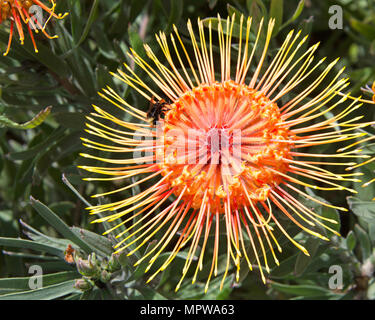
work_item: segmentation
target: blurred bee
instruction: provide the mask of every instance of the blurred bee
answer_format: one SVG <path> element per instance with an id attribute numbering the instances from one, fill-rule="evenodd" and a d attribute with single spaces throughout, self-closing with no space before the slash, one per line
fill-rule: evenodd
<path id="1" fill-rule="evenodd" d="M 165 99 L 158 100 L 153 96 L 150 101 L 150 104 L 149 109 L 147 113 L 147 118 L 151 120 L 152 118 L 153 125 L 156 125 L 156 122 L 160 119 L 164 119 L 165 113 L 167 111 L 171 109 L 167 107 L 171 104 L 164 100 Z"/>

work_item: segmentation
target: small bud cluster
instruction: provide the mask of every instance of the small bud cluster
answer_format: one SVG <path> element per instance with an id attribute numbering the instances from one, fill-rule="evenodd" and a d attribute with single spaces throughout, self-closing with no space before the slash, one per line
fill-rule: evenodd
<path id="1" fill-rule="evenodd" d="M 77 279 L 75 285 L 76 288 L 82 291 L 87 291 L 92 290 L 95 286 L 102 287 L 111 280 L 113 273 L 119 270 L 121 266 L 118 255 L 112 254 L 109 259 L 99 259 L 94 252 L 92 253 L 86 258 L 79 257 L 77 253 L 74 260 L 78 271 L 83 277 L 81 279 Z"/>

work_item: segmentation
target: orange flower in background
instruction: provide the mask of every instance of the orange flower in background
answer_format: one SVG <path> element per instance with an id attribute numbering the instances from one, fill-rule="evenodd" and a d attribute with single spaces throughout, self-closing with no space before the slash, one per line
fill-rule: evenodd
<path id="1" fill-rule="evenodd" d="M 151 104 L 151 110 L 147 113 L 130 104 L 111 88 L 104 89 L 100 95 L 134 119 L 125 121 L 96 106 L 87 123 L 87 131 L 93 139 L 82 138 L 86 147 L 114 154 L 113 158 L 87 154 L 81 156 L 102 162 L 103 166 L 81 166 L 87 171 L 105 176 L 87 178 L 84 180 L 115 181 L 124 180 L 124 185 L 93 197 L 110 196 L 140 185 L 143 191 L 121 201 L 89 207 L 91 214 L 100 216 L 94 222 L 123 220 L 105 234 L 124 226 L 126 230 L 118 234 L 117 253 L 126 250 L 130 256 L 156 237 L 158 242 L 138 260 L 137 265 L 148 259 L 147 271 L 154 268 L 149 281 L 166 268 L 183 249 L 187 248 L 186 259 L 178 289 L 191 269 L 194 284 L 200 271 L 207 265 L 206 292 L 213 275 L 217 276 L 223 262 L 222 287 L 232 265 L 236 267 L 236 279 L 239 280 L 240 261 L 245 261 L 250 269 L 256 264 L 265 283 L 264 269 L 270 273 L 268 250 L 275 263 L 279 264 L 275 251 L 282 251 L 276 233 L 281 233 L 308 256 L 307 250 L 286 231 L 278 217 L 284 216 L 307 233 L 328 241 L 312 227 L 320 226 L 338 235 L 329 225 L 338 222 L 319 215 L 298 199 L 304 198 L 322 205 L 347 212 L 345 208 L 333 206 L 311 196 L 303 188 L 331 191 L 354 191 L 343 186 L 339 182 L 356 181 L 356 173 L 333 173 L 322 166 L 351 166 L 356 163 L 346 159 L 365 158 L 357 149 L 334 154 L 310 153 L 308 147 L 342 142 L 364 136 L 355 130 L 369 125 L 369 123 L 356 123 L 361 117 L 351 118 L 350 114 L 361 106 L 356 100 L 344 106 L 347 96 L 339 97 L 337 93 L 348 86 L 348 79 L 339 79 L 343 69 L 321 87 L 338 60 L 331 63 L 322 71 L 317 71 L 325 59 L 315 62 L 313 55 L 318 47 L 318 43 L 305 50 L 301 49 L 307 38 L 291 31 L 267 68 L 264 66 L 274 25 L 272 18 L 265 29 L 262 21 L 257 28 L 252 28 L 252 18 L 239 18 L 239 42 L 233 45 L 232 37 L 235 21 L 234 16 L 223 21 L 218 16 L 217 35 L 210 21 L 205 28 L 202 21 L 198 19 L 199 39 L 195 36 L 190 20 L 187 25 L 194 55 L 189 54 L 176 27 L 169 43 L 165 34 L 161 33 L 156 37 L 167 62 L 163 64 L 147 44 L 145 49 L 151 63 L 146 61 L 133 50 L 128 54 L 134 63 L 145 72 L 159 90 L 154 90 L 129 66 L 125 64 L 126 71 L 119 70 L 115 77 L 129 86 Z M 219 44 L 218 52 L 214 52 L 213 40 L 217 36 Z M 159 265 L 154 264 L 163 252 L 164 257 Z M 225 257 L 224 263 L 219 257 L 222 253 Z"/>
<path id="2" fill-rule="evenodd" d="M 54 12 L 56 5 L 55 0 L 48 0 L 52 4 L 51 8 L 47 7 L 42 1 L 36 0 L 0 0 L 0 24 L 10 19 L 10 27 L 8 45 L 4 57 L 9 53 L 14 32 L 14 24 L 18 32 L 21 44 L 23 45 L 25 37 L 22 22 L 26 25 L 36 53 L 38 51 L 34 37 L 33 32 L 38 33 L 40 29 L 47 38 L 52 39 L 57 38 L 57 36 L 50 36 L 45 30 L 46 26 L 51 18 L 63 19 L 68 14 L 61 15 Z M 47 12 L 50 16 L 44 20 L 43 12 Z"/>

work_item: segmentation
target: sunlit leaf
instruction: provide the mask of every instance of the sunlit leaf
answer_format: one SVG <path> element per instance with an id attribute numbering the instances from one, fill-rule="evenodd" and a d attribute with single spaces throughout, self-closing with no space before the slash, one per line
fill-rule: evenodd
<path id="1" fill-rule="evenodd" d="M 0 126 L 4 126 L 10 128 L 26 130 L 27 129 L 31 129 L 36 127 L 43 123 L 50 113 L 52 107 L 48 107 L 41 111 L 29 121 L 22 124 L 19 124 L 9 119 L 3 115 L 0 115 Z"/>

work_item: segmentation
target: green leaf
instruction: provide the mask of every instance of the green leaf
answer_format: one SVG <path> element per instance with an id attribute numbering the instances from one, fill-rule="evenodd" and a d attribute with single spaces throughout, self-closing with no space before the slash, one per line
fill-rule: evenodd
<path id="1" fill-rule="evenodd" d="M 311 35 L 314 23 L 314 18 L 315 17 L 311 16 L 307 19 L 303 19 L 298 25 L 296 29 L 301 31 L 301 38 L 307 35 L 309 36 Z M 307 40 L 300 48 L 300 52 L 302 52 L 307 49 L 308 45 L 309 47 L 309 43 Z"/>
<path id="2" fill-rule="evenodd" d="M 82 4 L 78 1 L 70 0 L 68 1 L 71 25 L 71 33 L 73 37 L 73 41 L 78 44 L 78 39 L 80 38 L 82 27 L 82 22 L 84 21 L 82 18 Z"/>
<path id="3" fill-rule="evenodd" d="M 34 146 L 30 146 L 27 150 L 18 152 L 10 153 L 9 155 L 10 159 L 15 160 L 23 160 L 30 159 L 38 157 L 44 152 L 49 149 L 52 145 L 61 139 L 65 130 L 65 129 L 60 127 L 55 130 L 45 139 L 40 143 Z"/>
<path id="4" fill-rule="evenodd" d="M 0 279 L 0 292 L 5 293 L 10 293 L 16 291 L 26 291 L 30 290 L 29 283 L 30 277 L 21 277 L 19 278 L 6 278 Z M 61 283 L 68 280 L 72 280 L 77 278 L 81 275 L 74 271 L 69 271 L 67 272 L 60 272 L 46 275 L 42 275 L 42 280 L 43 286 L 49 286 Z"/>
<path id="5" fill-rule="evenodd" d="M 40 64 L 45 66 L 60 77 L 63 78 L 67 77 L 69 68 L 64 60 L 53 52 L 49 46 L 43 45 L 40 41 L 37 43 L 38 53 L 35 52 L 32 42 L 27 36 L 25 42 L 23 46 L 18 43 L 15 43 L 11 46 L 13 47 L 8 56 L 13 56 L 15 51 L 18 50 L 24 57 L 29 56 L 27 58 L 35 60 L 39 62 Z M 2 32 L 0 34 L 0 39 L 3 40 Z"/>
<path id="6" fill-rule="evenodd" d="M 73 191 L 73 192 L 87 207 L 91 207 L 92 206 L 78 191 L 74 186 L 70 183 L 65 174 L 64 175 L 63 173 L 62 178 L 63 183 L 67 185 L 69 189 Z"/>
<path id="7" fill-rule="evenodd" d="M 65 250 L 70 242 L 69 241 L 65 239 L 61 239 L 48 236 L 31 227 L 21 220 L 20 219 L 20 224 L 29 231 L 24 230 L 24 232 L 31 240 L 54 247 L 61 250 L 61 251 L 65 251 Z"/>
<path id="8" fill-rule="evenodd" d="M 85 27 L 79 40 L 77 44 L 76 43 L 77 48 L 81 43 L 83 43 L 87 36 L 93 23 L 95 20 L 98 7 L 99 3 L 99 0 L 94 0 L 90 11 L 90 14 L 86 23 Z"/>
<path id="9" fill-rule="evenodd" d="M 62 179 L 63 181 L 68 187 L 87 207 L 91 207 L 92 206 L 79 192 L 69 181 L 65 175 L 66 174 L 63 174 Z M 103 225 L 106 231 L 112 228 L 118 224 L 117 220 L 114 221 L 110 223 L 107 221 L 103 222 Z M 125 230 L 125 226 L 121 226 L 114 230 L 113 234 L 119 234 Z M 81 182 L 81 178 L 79 178 L 80 183 Z M 135 252 L 136 256 L 138 256 L 137 252 L 136 254 Z"/>
<path id="10" fill-rule="evenodd" d="M 74 271 L 77 269 L 76 268 L 73 264 L 69 264 L 63 260 L 61 259 L 57 261 L 47 261 L 39 262 L 38 264 L 42 269 L 45 273 L 47 273 L 59 271 L 59 272 L 66 271 Z"/>
<path id="11" fill-rule="evenodd" d="M 109 70 L 106 66 L 99 64 L 96 69 L 96 73 L 97 83 L 98 88 L 104 88 L 107 86 L 112 87 L 110 88 L 115 89 L 116 87 L 115 83 L 114 83 L 113 79 L 110 75 L 110 71 Z M 83 119 L 80 125 L 81 130 L 82 128 L 82 123 L 87 119 Z"/>
<path id="12" fill-rule="evenodd" d="M 359 21 L 351 17 L 350 22 L 351 27 L 369 40 L 373 40 L 375 37 L 375 27 L 367 23 Z"/>
<path id="13" fill-rule="evenodd" d="M 295 266 L 296 260 L 300 252 L 288 257 L 282 261 L 281 261 L 279 266 L 275 266 L 272 270 L 270 276 L 270 278 L 282 278 L 286 277 L 291 274 Z"/>
<path id="14" fill-rule="evenodd" d="M 299 252 L 297 258 L 296 263 L 294 269 L 294 273 L 297 277 L 301 276 L 313 260 L 314 257 L 320 245 L 321 240 L 318 238 L 309 237 L 306 242 L 305 247 L 309 253 L 310 255 L 311 256 L 306 256 L 303 252 Z"/>
<path id="15" fill-rule="evenodd" d="M 83 114 L 78 114 L 75 112 L 55 112 L 57 113 L 53 113 L 53 116 L 56 121 L 62 126 L 66 128 L 70 128 L 75 129 L 82 130 L 83 126 L 82 124 L 87 120 Z"/>
<path id="16" fill-rule="evenodd" d="M 73 242 L 81 248 L 87 253 L 91 253 L 93 251 L 91 247 L 66 225 L 64 221 L 62 220 L 53 212 L 46 206 L 39 201 L 31 197 L 31 204 L 44 219 L 49 223 L 63 236 L 67 239 Z"/>
<path id="17" fill-rule="evenodd" d="M 275 24 L 273 32 L 273 36 L 275 36 L 277 34 L 282 23 L 283 15 L 283 0 L 271 0 L 270 9 L 269 13 L 270 17 L 275 19 Z"/>
<path id="18" fill-rule="evenodd" d="M 229 16 L 232 17 L 234 13 L 235 16 L 235 20 L 238 21 L 239 21 L 239 20 L 241 16 L 241 15 L 245 15 L 243 13 L 231 5 L 229 4 L 227 4 L 227 11 Z"/>
<path id="19" fill-rule="evenodd" d="M 333 229 L 338 232 L 340 231 L 340 227 L 341 225 L 340 220 L 340 216 L 338 212 L 335 208 L 328 207 L 320 204 L 318 202 L 307 199 L 306 198 L 305 203 L 306 203 L 313 208 L 316 213 L 324 217 L 332 220 L 338 222 L 336 223 L 331 223 L 322 221 L 323 223 L 328 225 Z M 329 204 L 326 200 L 316 195 L 312 189 L 308 188 L 306 188 L 306 192 L 315 199 L 327 204 Z"/>
<path id="20" fill-rule="evenodd" d="M 369 238 L 365 230 L 363 230 L 357 223 L 354 228 L 355 233 L 359 242 L 360 247 L 362 254 L 362 259 L 363 263 L 366 259 L 368 259 L 371 254 L 371 243 Z"/>
<path id="21" fill-rule="evenodd" d="M 127 282 L 140 279 L 141 278 L 145 275 L 145 271 L 148 265 L 149 264 L 147 259 L 146 259 L 137 265 L 135 269 L 130 276 L 126 281 Z M 157 245 L 157 241 L 155 240 L 154 240 L 150 242 L 147 247 L 144 254 L 145 255 Z"/>
<path id="22" fill-rule="evenodd" d="M 167 26 L 165 29 L 165 30 L 168 34 L 172 29 L 173 24 L 177 24 L 180 20 L 183 12 L 183 8 L 184 4 L 183 1 L 179 0 L 170 0 L 171 8 L 170 6 L 168 21 Z"/>
<path id="23" fill-rule="evenodd" d="M 271 285 L 271 287 L 281 292 L 287 293 L 288 294 L 302 296 L 309 297 L 313 296 L 332 295 L 331 291 L 325 288 L 315 285 L 291 285 L 274 282 L 272 280 Z"/>
<path id="24" fill-rule="evenodd" d="M 78 289 L 74 288 L 75 280 L 69 280 L 58 284 L 49 286 L 39 289 L 16 293 L 13 293 L 0 296 L 0 300 L 50 300 L 58 298 L 74 293 L 79 293 L 80 291 Z"/>
<path id="25" fill-rule="evenodd" d="M 48 256 L 40 254 L 35 254 L 19 252 L 7 251 L 3 250 L 2 253 L 9 256 L 21 258 L 34 259 L 42 260 L 53 261 L 59 260 L 59 258 L 58 257 Z"/>
<path id="26" fill-rule="evenodd" d="M 137 296 L 136 295 L 135 300 L 166 300 L 168 299 L 153 289 L 149 287 L 137 287 L 136 289 L 141 295 L 142 296 Z"/>
<path id="27" fill-rule="evenodd" d="M 26 130 L 27 129 L 31 129 L 36 127 L 43 123 L 47 117 L 50 113 L 52 107 L 48 107 L 38 113 L 33 119 L 25 123 L 21 124 L 19 124 L 9 119 L 3 115 L 0 115 L 0 126 L 4 126 L 10 128 Z"/>
<path id="28" fill-rule="evenodd" d="M 325 223 L 328 224 L 329 224 L 330 227 L 338 232 L 340 232 L 341 223 L 340 220 L 340 216 L 337 210 L 336 209 L 324 206 L 324 207 L 321 208 L 321 214 L 323 217 L 331 219 L 337 222 L 336 224 Z M 325 199 L 321 198 L 319 199 L 323 200 Z M 325 201 L 326 203 L 328 202 L 326 201 Z"/>
<path id="29" fill-rule="evenodd" d="M 100 255 L 104 257 L 109 256 L 114 252 L 113 247 L 111 241 L 107 238 L 96 233 L 83 229 L 76 227 L 72 227 L 72 231 L 79 237 L 85 241 L 93 250 L 94 251 Z"/>
<path id="30" fill-rule="evenodd" d="M 209 0 L 209 8 L 212 10 L 217 4 L 218 0 Z"/>
<path id="31" fill-rule="evenodd" d="M 346 238 L 346 245 L 349 251 L 350 249 L 350 251 L 354 250 L 354 249 L 356 245 L 356 241 L 357 243 L 356 237 L 353 231 L 351 230 L 350 230 Z"/>
<path id="32" fill-rule="evenodd" d="M 287 26 L 293 22 L 299 17 L 303 10 L 305 2 L 305 0 L 300 0 L 296 9 L 292 17 L 287 21 L 280 27 L 280 30 Z"/>
<path id="33" fill-rule="evenodd" d="M 142 11 L 145 7 L 145 1 L 133 0 L 131 0 L 130 9 L 130 14 L 129 19 L 130 21 L 134 21 Z"/>
<path id="34" fill-rule="evenodd" d="M 326 218 L 327 218 L 337 222 L 336 223 L 332 223 L 324 221 L 322 221 L 324 224 L 330 227 L 334 230 L 338 232 L 340 232 L 340 227 L 341 225 L 340 220 L 340 216 L 338 212 L 335 208 L 331 208 L 320 204 L 318 202 L 307 199 L 303 201 L 310 206 L 316 213 Z M 316 195 L 312 189 L 308 188 L 306 188 L 306 192 L 313 198 L 320 201 L 321 202 L 329 204 L 326 200 Z M 326 229 L 325 229 L 321 226 L 318 227 L 322 230 L 318 232 L 327 234 Z M 328 231 L 329 235 L 330 234 L 332 233 Z"/>
<path id="35" fill-rule="evenodd" d="M 10 238 L 0 237 L 0 245 L 1 245 L 7 248 L 8 247 L 14 247 L 18 248 L 29 249 L 39 251 L 46 252 L 59 257 L 63 258 L 64 256 L 64 252 L 60 249 L 33 241 L 21 239 Z"/>
<path id="36" fill-rule="evenodd" d="M 362 150 L 361 154 L 365 154 L 372 155 L 375 153 L 375 143 L 368 143 L 365 145 L 361 146 L 361 150 Z"/>
<path id="37" fill-rule="evenodd" d="M 375 222 L 375 202 L 373 201 L 362 201 L 361 199 L 354 197 L 348 197 L 347 200 L 349 206 L 355 215 L 359 217 L 368 223 L 370 223 L 374 224 Z"/>
<path id="38" fill-rule="evenodd" d="M 375 246 L 375 224 L 370 224 L 369 226 L 369 230 L 368 234 L 371 240 L 373 245 Z"/>
<path id="39" fill-rule="evenodd" d="M 375 282 L 373 282 L 369 287 L 367 291 L 367 296 L 369 300 L 375 300 Z"/>
<path id="40" fill-rule="evenodd" d="M 139 30 L 132 25 L 131 24 L 128 28 L 129 39 L 131 47 L 140 55 L 143 57 L 147 56 L 146 55 L 143 45 L 143 41 L 140 36 L 139 34 Z"/>
<path id="41" fill-rule="evenodd" d="M 268 15 L 267 9 L 264 4 L 262 0 L 247 0 L 246 2 L 247 8 L 249 12 L 249 16 L 253 17 L 253 20 L 256 25 L 260 22 L 262 18 L 263 18 L 267 19 Z"/>
<path id="42" fill-rule="evenodd" d="M 225 297 L 232 289 L 232 285 L 235 280 L 234 274 L 230 274 L 225 280 L 223 285 L 222 292 L 220 289 L 222 281 L 222 277 L 219 276 L 213 279 L 210 283 L 210 285 L 206 294 L 204 294 L 204 290 L 205 284 L 201 282 L 193 284 L 187 281 L 183 284 L 178 292 L 178 297 L 184 300 L 193 299 L 197 300 L 198 299 L 209 299 L 209 300 L 225 298 Z"/>

